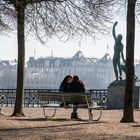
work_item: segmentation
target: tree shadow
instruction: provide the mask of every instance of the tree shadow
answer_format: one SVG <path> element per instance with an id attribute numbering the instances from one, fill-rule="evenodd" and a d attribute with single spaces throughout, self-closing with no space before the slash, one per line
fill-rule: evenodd
<path id="1" fill-rule="evenodd" d="M 22 128 L 6 129 L 0 130 L 0 133 L 3 135 L 0 135 L 0 139 L 9 139 L 10 137 L 10 140 L 19 139 L 27 139 L 25 138 L 31 139 L 35 139 L 33 138 L 44 140 L 49 139 L 47 140 L 56 139 L 62 140 L 60 139 L 80 140 L 86 139 L 97 140 L 117 140 L 140 140 L 140 137 L 138 136 L 130 136 L 124 135 L 112 134 L 108 134 L 101 131 L 99 134 L 97 134 L 93 132 L 85 133 L 84 127 L 74 127 L 76 128 L 68 127 L 61 127 L 64 126 L 71 126 L 69 125 L 60 125 L 58 126 L 48 126 L 42 127 L 26 128 Z M 37 135 L 38 134 L 40 135 Z"/>
<path id="2" fill-rule="evenodd" d="M 91 120 L 90 122 L 90 120 L 82 119 L 76 119 L 62 118 L 47 118 L 49 119 L 45 118 L 16 118 L 13 120 L 22 121 L 60 121 L 58 122 L 65 121 L 69 121 L 74 122 L 72 121 L 82 122 L 86 122 L 91 123 L 92 122 L 97 123 L 101 123 L 102 121 L 95 120 Z"/>
<path id="3" fill-rule="evenodd" d="M 16 129 L 16 131 L 21 130 L 19 131 L 24 130 L 34 130 L 39 129 L 50 128 L 48 129 L 53 128 L 58 128 L 62 127 L 60 128 L 65 127 L 73 126 L 88 125 L 93 124 L 104 123 L 108 123 L 106 122 L 89 121 L 85 120 L 87 121 L 84 120 L 82 123 L 82 121 L 78 122 L 78 120 L 76 123 L 68 124 L 64 124 L 54 125 L 44 126 L 30 127 L 25 127 L 11 128 L 4 128 L 0 129 L 0 132 L 7 131 L 13 131 L 11 130 L 15 131 Z M 36 118 L 34 119 L 17 119 L 15 120 L 22 121 L 41 121 L 44 120 L 42 121 L 46 120 L 41 118 Z M 56 121 L 59 121 L 62 122 L 66 120 L 62 120 L 60 121 L 59 119 Z"/>
<path id="4" fill-rule="evenodd" d="M 133 127 L 138 128 L 136 127 L 140 127 L 140 125 L 133 125 Z"/>
<path id="5" fill-rule="evenodd" d="M 73 140 L 78 139 L 76 140 L 90 139 L 103 140 L 110 139 L 129 140 L 136 139 L 134 140 L 139 140 L 140 138 L 140 137 L 136 136 L 132 136 L 112 134 L 105 134 L 105 133 L 101 131 L 100 134 L 93 133 L 95 132 L 93 131 L 89 131 L 89 133 L 85 133 L 85 129 L 89 127 L 89 129 L 91 124 L 95 125 L 98 124 L 108 123 L 109 122 L 97 121 L 91 121 L 87 120 L 77 121 L 73 121 L 69 119 L 61 118 L 56 118 L 52 121 L 59 121 L 60 123 L 57 123 L 53 124 L 53 122 L 50 126 L 50 123 L 46 123 L 47 126 L 27 126 L 23 127 L 7 128 L 0 128 L 0 139 L 8 139 L 10 138 L 11 140 L 18 139 L 35 139 L 33 138 L 45 140 L 48 139 L 69 139 Z M 14 118 L 14 120 L 26 122 L 30 122 L 34 123 L 36 121 L 46 121 L 46 118 Z M 132 127 L 140 127 L 140 125 L 135 125 Z M 66 123 L 69 121 L 71 121 L 71 123 Z M 47 121 L 51 121 L 53 120 L 49 120 Z M 67 138 L 64 136 L 68 136 Z M 64 123 L 61 123 L 62 121 Z"/>

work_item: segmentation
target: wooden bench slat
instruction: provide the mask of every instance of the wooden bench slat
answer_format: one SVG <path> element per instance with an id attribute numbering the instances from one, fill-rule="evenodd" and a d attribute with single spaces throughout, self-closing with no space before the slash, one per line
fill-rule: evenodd
<path id="1" fill-rule="evenodd" d="M 81 99 L 81 101 L 84 100 L 86 101 L 85 98 L 86 100 L 85 95 L 86 94 L 80 93 L 59 93 L 61 94 L 56 93 L 52 93 L 48 92 L 47 94 L 45 93 L 40 93 L 40 98 L 44 99 L 45 101 L 45 97 L 47 101 L 47 99 L 56 100 L 61 100 L 61 98 L 65 100 L 66 101 L 70 101 L 75 100 L 73 101 L 78 100 L 80 101 Z M 87 93 L 86 97 L 87 95 L 87 99 L 89 99 L 89 95 Z"/>

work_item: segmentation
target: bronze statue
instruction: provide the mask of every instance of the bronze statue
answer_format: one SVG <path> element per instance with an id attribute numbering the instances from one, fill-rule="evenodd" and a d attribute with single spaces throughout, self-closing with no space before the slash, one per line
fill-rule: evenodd
<path id="1" fill-rule="evenodd" d="M 123 45 L 121 41 L 122 41 L 123 36 L 120 34 L 118 34 L 117 38 L 116 35 L 115 28 L 118 23 L 117 21 L 116 21 L 113 26 L 113 28 L 112 33 L 115 41 L 114 48 L 113 64 L 116 80 L 114 81 L 122 80 L 122 69 L 121 68 L 120 55 L 122 59 L 124 64 L 125 64 L 125 61 L 123 51 Z"/>

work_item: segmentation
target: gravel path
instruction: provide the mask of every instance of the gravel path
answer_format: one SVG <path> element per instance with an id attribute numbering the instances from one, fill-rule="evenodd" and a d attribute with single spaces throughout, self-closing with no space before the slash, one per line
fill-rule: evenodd
<path id="1" fill-rule="evenodd" d="M 24 114 L 27 116 L 23 117 L 9 117 L 12 113 L 13 112 L 13 108 L 4 107 L 2 111 L 4 115 L 0 115 L 0 140 L 140 140 L 140 109 L 134 111 L 135 123 L 120 123 L 121 118 L 123 113 L 122 110 L 103 110 L 102 120 L 98 121 L 88 121 L 88 115 L 87 110 L 83 109 L 79 109 L 78 111 L 79 117 L 83 120 L 79 121 L 70 120 L 70 115 L 72 111 L 71 109 L 58 109 L 57 112 L 55 119 L 47 120 L 44 118 L 42 108 L 24 108 Z M 95 111 L 95 116 L 99 113 Z M 51 113 L 52 109 L 47 112 Z"/>

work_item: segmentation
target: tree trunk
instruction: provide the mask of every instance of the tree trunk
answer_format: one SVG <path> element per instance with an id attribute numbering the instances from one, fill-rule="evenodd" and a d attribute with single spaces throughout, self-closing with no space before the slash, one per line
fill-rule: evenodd
<path id="1" fill-rule="evenodd" d="M 15 104 L 14 111 L 12 115 L 13 116 L 24 116 L 22 109 L 22 105 L 24 90 L 24 74 L 25 58 L 25 48 L 24 31 L 24 19 L 25 15 L 24 10 L 25 10 L 25 6 L 22 5 L 24 4 L 20 4 L 16 7 L 17 13 L 17 32 L 18 48 L 18 58 L 17 75 L 17 82 L 16 95 L 16 99 Z"/>
<path id="2" fill-rule="evenodd" d="M 129 123 L 134 122 L 133 105 L 134 86 L 135 85 L 134 76 L 135 75 L 134 68 L 134 47 L 135 31 L 135 6 L 136 0 L 128 0 L 127 13 L 127 32 L 126 55 L 126 77 L 125 94 L 124 105 L 123 116 L 121 122 L 124 122 Z"/>

